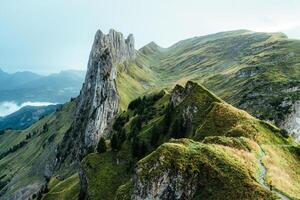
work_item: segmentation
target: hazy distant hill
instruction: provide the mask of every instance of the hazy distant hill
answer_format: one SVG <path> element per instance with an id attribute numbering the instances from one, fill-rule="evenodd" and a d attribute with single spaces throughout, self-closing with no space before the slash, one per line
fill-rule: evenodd
<path id="1" fill-rule="evenodd" d="M 4 117 L 0 118 L 0 131 L 6 129 L 12 129 L 17 130 L 24 129 L 28 127 L 37 121 L 42 117 L 47 115 L 53 112 L 58 109 L 61 105 L 50 105 L 48 106 L 27 106 L 22 108 L 16 112 Z"/>
<path id="2" fill-rule="evenodd" d="M 26 71 L 22 72 L 17 72 L 13 74 L 9 74 L 0 69 L 0 90 L 7 90 L 16 89 L 14 88 L 22 87 L 22 85 L 27 83 L 38 79 L 42 77 L 43 76 L 30 72 Z"/>
<path id="3" fill-rule="evenodd" d="M 50 102 L 63 103 L 70 99 L 70 98 L 78 95 L 84 79 L 85 71 L 77 71 L 73 70 L 63 71 L 59 73 L 46 76 L 42 76 L 31 72 L 18 72 L 13 74 L 9 74 L 4 72 L 0 69 L 0 101 L 13 101 L 17 103 L 21 103 L 27 101 L 39 101 Z"/>

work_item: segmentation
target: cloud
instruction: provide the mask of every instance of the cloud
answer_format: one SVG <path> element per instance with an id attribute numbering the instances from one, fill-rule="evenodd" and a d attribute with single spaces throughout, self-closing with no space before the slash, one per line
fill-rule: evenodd
<path id="1" fill-rule="evenodd" d="M 19 105 L 12 101 L 8 102 L 1 102 L 0 105 L 0 117 L 3 117 L 13 113 L 17 111 L 23 107 L 28 106 L 43 106 L 54 105 L 57 103 L 43 102 L 30 102 L 30 101 L 22 103 L 23 104 Z"/>

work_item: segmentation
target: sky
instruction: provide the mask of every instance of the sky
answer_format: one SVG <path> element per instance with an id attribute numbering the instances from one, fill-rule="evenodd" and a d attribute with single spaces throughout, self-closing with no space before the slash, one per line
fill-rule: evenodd
<path id="1" fill-rule="evenodd" d="M 134 34 L 137 49 L 150 42 L 154 41 L 162 47 L 167 47 L 181 40 L 191 37 L 204 35 L 229 30 L 246 29 L 263 32 L 283 32 L 291 38 L 300 39 L 300 0 L 147 0 L 26 0 L 0 0 L 0 68 L 10 73 L 18 71 L 32 71 L 37 73 L 46 74 L 69 69 L 85 70 L 87 65 L 89 55 L 95 32 L 99 29 L 106 33 L 112 28 L 121 32 L 126 36 L 130 33 Z"/>

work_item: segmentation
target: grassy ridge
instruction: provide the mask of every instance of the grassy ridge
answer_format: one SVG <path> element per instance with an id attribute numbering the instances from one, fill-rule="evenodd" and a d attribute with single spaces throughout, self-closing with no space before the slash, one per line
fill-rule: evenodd
<path id="1" fill-rule="evenodd" d="M 299 85 L 300 70 L 299 66 L 300 58 L 300 42 L 297 40 L 291 40 L 281 33 L 258 33 L 245 30 L 234 31 L 219 33 L 202 37 L 197 37 L 182 41 L 166 49 L 157 48 L 153 54 L 153 44 L 143 47 L 140 51 L 145 61 L 146 66 L 150 68 L 158 79 L 156 83 L 158 87 L 165 87 L 172 88 L 176 83 L 183 84 L 189 80 L 192 80 L 202 84 L 222 98 L 233 105 L 246 110 L 257 117 L 264 119 L 273 120 L 277 123 L 283 120 L 283 116 L 287 113 L 291 112 L 290 108 L 290 104 L 300 98 L 300 90 L 293 91 L 292 88 Z M 288 105 L 281 104 L 283 101 L 290 102 Z M 147 48 L 151 50 L 146 51 Z"/>
<path id="2" fill-rule="evenodd" d="M 59 180 L 59 179 L 55 177 L 51 178 L 50 182 L 48 184 L 48 190 L 47 194 L 44 195 L 42 199 L 45 200 L 62 200 L 66 199 L 71 200 L 77 200 L 79 195 L 80 187 L 79 178 L 78 174 L 74 174 L 74 175 L 64 180 Z"/>
<path id="3" fill-rule="evenodd" d="M 197 186 L 203 188 L 194 194 L 194 199 L 203 198 L 220 199 L 225 196 L 229 199 L 234 199 L 242 196 L 245 199 L 259 198 L 264 199 L 276 199 L 276 195 L 265 189 L 259 182 L 259 166 L 258 157 L 262 147 L 266 153 L 265 159 L 270 161 L 264 163 L 267 169 L 266 181 L 270 181 L 270 177 L 276 177 L 275 168 L 279 169 L 282 174 L 288 174 L 288 179 L 281 180 L 274 178 L 273 187 L 292 198 L 300 198 L 298 188 L 300 171 L 294 169 L 299 168 L 300 163 L 295 152 L 283 150 L 283 147 L 290 148 L 297 148 L 290 141 L 282 136 L 279 129 L 270 124 L 255 118 L 244 111 L 237 109 L 223 101 L 204 88 L 194 83 L 189 83 L 189 93 L 180 104 L 170 110 L 169 105 L 170 94 L 166 93 L 154 102 L 152 96 L 144 97 L 140 104 L 135 104 L 135 109 L 131 109 L 119 115 L 125 120 L 121 125 L 126 133 L 126 139 L 117 152 L 108 152 L 104 154 L 95 154 L 89 155 L 84 163 L 84 170 L 89 173 L 87 181 L 91 183 L 89 191 L 93 197 L 98 197 L 103 194 L 117 193 L 116 199 L 130 199 L 131 194 L 136 188 L 135 182 L 130 181 L 128 173 L 139 179 L 145 186 L 151 183 L 156 184 L 156 180 L 167 170 L 174 170 L 172 174 L 180 174 L 185 177 L 184 182 L 193 185 L 200 182 L 205 184 Z M 190 126 L 177 128 L 178 120 L 185 115 L 191 108 L 196 111 L 183 120 L 191 120 Z M 110 179 L 116 179 L 115 173 L 106 171 L 108 165 L 110 170 L 120 167 L 126 171 L 113 170 L 126 176 L 121 181 L 112 183 Z M 188 137 L 200 142 L 196 142 L 186 139 L 168 141 L 173 137 Z M 191 180 L 188 174 L 196 174 L 199 179 Z M 289 162 L 282 166 L 283 158 L 289 158 Z M 284 183 L 296 184 L 288 189 Z M 165 157 L 163 163 L 157 162 L 161 156 Z M 179 129 L 184 134 L 176 134 Z M 271 152 L 279 154 L 275 157 Z M 109 161 L 105 161 L 110 153 Z M 135 127 L 140 127 L 137 133 Z M 152 166 L 158 166 L 155 171 Z M 113 199 L 113 195 L 106 199 Z M 89 161 L 90 167 L 85 163 Z M 111 167 L 111 162 L 116 163 Z M 177 179 L 171 176 L 171 180 Z M 138 164 L 135 168 L 134 162 Z M 135 152 L 136 148 L 140 151 Z"/>

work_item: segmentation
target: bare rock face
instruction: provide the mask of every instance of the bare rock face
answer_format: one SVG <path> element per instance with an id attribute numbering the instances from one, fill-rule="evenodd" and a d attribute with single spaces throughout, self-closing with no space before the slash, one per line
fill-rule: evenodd
<path id="1" fill-rule="evenodd" d="M 241 69 L 236 73 L 236 77 L 239 78 L 245 78 L 252 77 L 260 73 L 264 72 L 265 71 L 261 68 L 257 67 L 249 67 Z"/>
<path id="2" fill-rule="evenodd" d="M 134 193 L 131 199 L 138 200 L 146 200 L 159 199 L 166 200 L 171 199 L 178 200 L 185 199 L 187 200 L 192 198 L 197 188 L 196 186 L 196 182 L 192 176 L 190 181 L 188 178 L 187 180 L 184 174 L 176 173 L 169 171 L 163 171 L 160 176 L 153 180 L 151 184 L 143 182 L 139 177 L 135 177 L 134 181 L 136 181 Z M 154 166 L 151 170 L 155 169 Z"/>
<path id="3" fill-rule="evenodd" d="M 185 96 L 185 88 L 179 85 L 178 86 L 177 84 L 172 92 L 170 101 L 173 107 L 176 107 L 178 105 L 184 100 Z"/>
<path id="4" fill-rule="evenodd" d="M 96 145 L 100 137 L 107 137 L 106 129 L 117 113 L 119 108 L 119 98 L 116 84 L 117 70 L 117 65 L 128 61 L 134 59 L 135 55 L 134 42 L 133 36 L 129 35 L 127 39 L 124 39 L 122 34 L 113 30 L 110 30 L 109 34 L 105 35 L 100 30 L 96 33 L 93 46 L 90 54 L 85 82 L 82 88 L 78 101 L 75 123 L 79 123 L 83 126 L 81 131 L 84 131 L 84 142 L 86 146 Z"/>
<path id="5" fill-rule="evenodd" d="M 147 158 L 147 162 L 140 161 L 137 165 L 133 179 L 133 191 L 131 199 L 136 200 L 151 200 L 155 199 L 166 200 L 172 199 L 173 200 L 187 200 L 192 199 L 195 193 L 198 188 L 199 182 L 199 173 L 189 173 L 188 171 L 180 170 L 176 167 L 176 156 L 180 154 L 180 153 L 176 151 L 180 149 L 171 142 L 167 144 L 162 145 L 157 151 L 153 153 Z M 170 161 L 169 156 L 173 157 L 174 160 Z M 173 147 L 177 147 L 175 152 L 173 152 Z M 171 154 L 176 152 L 177 155 L 171 156 Z M 169 150 L 173 153 L 170 154 Z"/>
<path id="6" fill-rule="evenodd" d="M 188 81 L 186 84 L 185 88 L 180 85 L 176 85 L 172 92 L 170 101 L 171 101 L 172 106 L 175 107 L 181 103 L 191 92 L 192 88 L 196 86 L 197 84 L 191 81 Z"/>
<path id="7" fill-rule="evenodd" d="M 290 113 L 280 125 L 280 127 L 285 129 L 290 133 L 296 138 L 296 141 L 300 142 L 300 101 L 297 101 L 293 104 L 292 109 L 292 113 Z"/>

